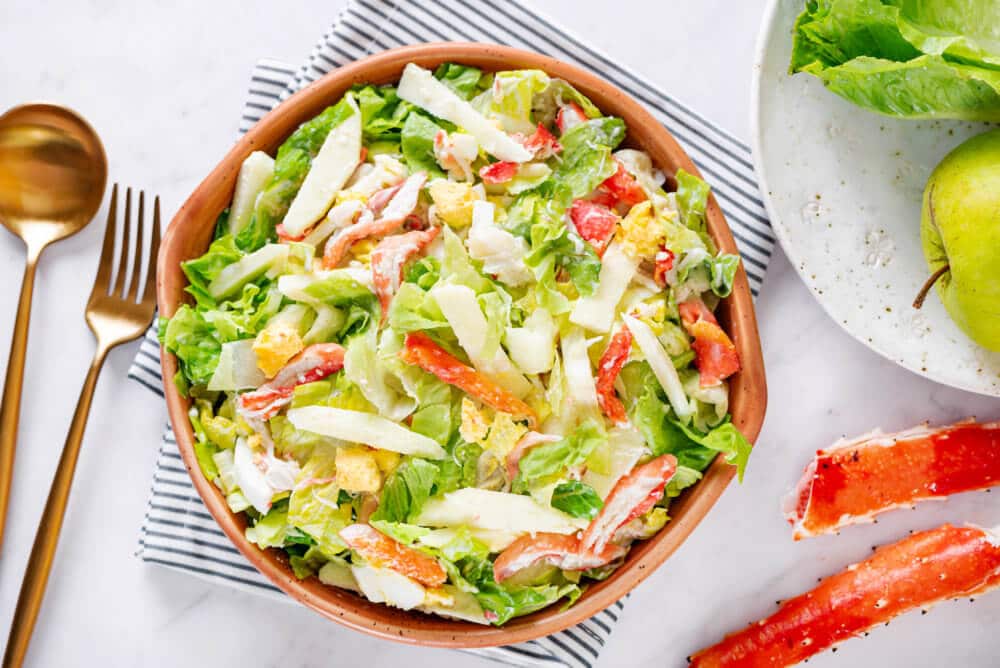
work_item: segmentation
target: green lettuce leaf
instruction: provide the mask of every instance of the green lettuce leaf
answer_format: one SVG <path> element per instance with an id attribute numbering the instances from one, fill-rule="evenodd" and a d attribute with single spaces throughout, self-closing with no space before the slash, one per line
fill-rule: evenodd
<path id="1" fill-rule="evenodd" d="M 551 506 L 574 517 L 592 519 L 598 514 L 603 505 L 602 499 L 592 487 L 579 481 L 570 481 L 556 485 L 551 500 Z"/>
<path id="2" fill-rule="evenodd" d="M 271 547 L 280 547 L 284 544 L 288 527 L 288 509 L 282 504 L 274 507 L 267 514 L 256 521 L 253 526 L 246 528 L 245 535 L 248 540 L 263 549 Z"/>
<path id="3" fill-rule="evenodd" d="M 433 146 L 435 134 L 445 129 L 422 113 L 409 113 L 403 125 L 401 133 L 401 149 L 406 163 L 412 171 L 425 171 L 432 175 L 439 175 L 443 173 L 435 158 Z"/>
<path id="4" fill-rule="evenodd" d="M 201 257 L 181 263 L 181 267 L 189 282 L 187 292 L 194 296 L 198 305 L 212 307 L 216 304 L 215 299 L 208 294 L 208 286 L 225 267 L 241 259 L 245 254 L 237 248 L 234 238 L 228 234 L 213 241 L 208 250 Z"/>
<path id="5" fill-rule="evenodd" d="M 794 25 L 790 73 L 805 72 L 819 77 L 827 88 L 856 105 L 885 115 L 907 118 L 949 118 L 991 121 L 1000 120 L 1000 30 L 1000 7 L 993 2 L 944 0 L 923 3 L 912 0 L 810 0 Z"/>
<path id="6" fill-rule="evenodd" d="M 431 491 L 438 474 L 438 468 L 432 463 L 419 458 L 409 458 L 397 467 L 386 481 L 382 491 L 378 508 L 372 516 L 371 520 L 382 520 L 390 522 L 406 522 L 408 518 L 417 514 L 422 506 L 431 495 Z"/>
<path id="7" fill-rule="evenodd" d="M 803 70 L 819 77 L 830 90 L 858 106 L 889 116 L 909 118 L 953 118 L 972 121 L 1000 121 L 1000 71 L 948 62 L 941 56 L 923 56 L 903 63 L 864 57 L 860 57 L 839 66 L 825 69 L 807 68 Z"/>
<path id="8" fill-rule="evenodd" d="M 561 79 L 551 79 L 548 86 L 542 91 L 536 95 L 532 103 L 535 119 L 546 126 L 552 125 L 561 106 L 568 103 L 577 103 L 588 118 L 597 118 L 603 115 L 592 101 L 567 82 Z"/>
<path id="9" fill-rule="evenodd" d="M 514 485 L 516 489 L 522 491 L 530 485 L 558 474 L 567 469 L 582 464 L 593 451 L 608 438 L 603 427 L 598 421 L 591 419 L 582 423 L 568 435 L 556 442 L 540 444 L 530 449 L 519 461 L 519 473 Z"/>
<path id="10" fill-rule="evenodd" d="M 892 4 L 900 6 L 897 22 L 901 35 L 925 55 L 946 55 L 961 62 L 994 66 L 1000 66 L 1000 4 L 988 1 L 939 0 L 935 2 L 920 2 L 912 0 L 898 0 Z"/>
<path id="11" fill-rule="evenodd" d="M 471 99 L 483 89 L 482 83 L 485 78 L 483 72 L 477 68 L 453 63 L 444 63 L 436 68 L 433 75 L 454 91 L 460 97 L 466 100 Z"/>
<path id="12" fill-rule="evenodd" d="M 532 121 L 532 111 L 534 98 L 549 86 L 549 76 L 540 70 L 510 70 L 496 73 L 490 90 L 486 91 L 475 102 L 487 116 L 499 120 L 507 132 L 531 133 L 536 126 Z"/>
<path id="13" fill-rule="evenodd" d="M 216 331 L 199 312 L 185 304 L 180 307 L 161 329 L 160 342 L 170 352 L 177 356 L 181 371 L 192 385 L 207 385 L 213 374 L 218 363 L 222 343 L 219 339 Z"/>

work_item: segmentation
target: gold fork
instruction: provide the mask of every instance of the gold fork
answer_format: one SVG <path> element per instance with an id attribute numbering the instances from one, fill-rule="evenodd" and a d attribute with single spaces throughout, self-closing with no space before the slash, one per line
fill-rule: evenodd
<path id="1" fill-rule="evenodd" d="M 143 233 L 145 197 L 141 190 L 138 196 L 138 215 L 134 242 L 130 242 L 132 223 L 132 188 L 126 189 L 124 221 L 120 247 L 116 263 L 115 248 L 118 187 L 114 184 L 102 252 L 94 286 L 86 308 L 86 320 L 97 341 L 94 359 L 87 374 L 37 532 L 20 592 L 3 661 L 2 668 L 16 668 L 22 664 L 41 605 L 56 549 L 94 390 L 106 355 L 113 347 L 141 336 L 151 323 L 155 305 L 155 267 L 160 239 L 159 197 L 154 200 L 151 240 L 145 265 Z M 131 279 L 125 292 L 130 246 L 133 252 Z M 117 270 L 113 286 L 112 275 L 115 263 Z M 139 283 L 145 266 L 145 280 Z"/>

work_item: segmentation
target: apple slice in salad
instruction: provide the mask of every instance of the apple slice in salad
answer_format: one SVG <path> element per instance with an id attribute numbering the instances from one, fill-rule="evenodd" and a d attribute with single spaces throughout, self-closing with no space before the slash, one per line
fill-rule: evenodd
<path id="1" fill-rule="evenodd" d="M 619 148 L 627 128 L 565 82 L 534 69 L 488 73 L 460 64 L 445 64 L 431 72 L 411 63 L 397 86 L 360 85 L 293 133 L 272 157 L 251 153 L 240 173 L 232 207 L 220 216 L 214 240 L 204 255 L 183 264 L 192 301 L 160 324 L 161 343 L 180 361 L 176 384 L 192 402 L 190 414 L 201 471 L 223 492 L 232 511 L 248 514 L 247 538 L 260 547 L 282 549 L 296 575 L 358 592 L 375 602 L 492 625 L 580 596 L 589 583 L 609 577 L 624 560 L 633 542 L 651 537 L 667 525 L 669 504 L 721 454 L 743 474 L 751 447 L 729 419 L 727 378 L 740 368 L 734 346 L 711 312 L 730 293 L 739 258 L 719 253 L 705 229 L 708 185 L 679 169 L 668 193 L 665 176 L 641 150 Z"/>

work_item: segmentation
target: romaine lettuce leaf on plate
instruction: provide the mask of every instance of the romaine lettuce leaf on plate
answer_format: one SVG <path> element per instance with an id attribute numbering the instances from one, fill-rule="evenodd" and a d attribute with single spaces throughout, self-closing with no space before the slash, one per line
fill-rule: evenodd
<path id="1" fill-rule="evenodd" d="M 827 88 L 854 104 L 885 115 L 907 118 L 950 118 L 989 121 L 1000 120 L 1000 12 L 1000 5 L 989 0 L 941 0 L 920 2 L 916 0 L 809 0 L 794 27 L 790 73 L 806 72 L 819 77 Z"/>

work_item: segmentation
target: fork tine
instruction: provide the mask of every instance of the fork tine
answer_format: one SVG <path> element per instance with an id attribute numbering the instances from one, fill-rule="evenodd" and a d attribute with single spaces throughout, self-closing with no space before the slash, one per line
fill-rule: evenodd
<path id="1" fill-rule="evenodd" d="M 132 190 L 129 186 L 126 190 L 126 196 L 125 211 L 123 225 L 122 241 L 119 251 L 119 259 L 116 279 L 112 295 L 121 296 L 124 290 L 127 270 L 127 265 L 130 242 L 131 210 Z"/>
<path id="2" fill-rule="evenodd" d="M 136 302 L 138 297 L 139 282 L 143 264 L 144 221 L 144 191 L 139 190 L 138 215 L 133 263 L 132 275 L 129 288 L 126 297 L 129 301 Z"/>
<path id="3" fill-rule="evenodd" d="M 118 192 L 118 184 L 114 183 L 108 213 L 106 228 L 98 270 L 97 276 L 95 280 L 95 288 L 99 287 L 106 295 L 110 289 L 116 231 L 116 223 Z"/>
<path id="4" fill-rule="evenodd" d="M 158 196 L 155 196 L 154 201 L 152 232 L 145 288 L 142 298 L 143 303 L 151 302 L 155 297 L 156 270 L 158 262 L 158 254 L 160 242 L 160 201 Z"/>

